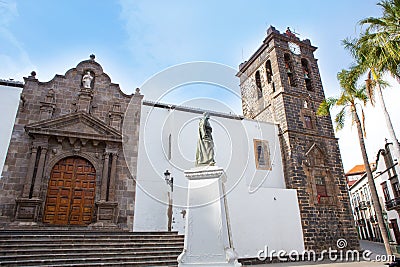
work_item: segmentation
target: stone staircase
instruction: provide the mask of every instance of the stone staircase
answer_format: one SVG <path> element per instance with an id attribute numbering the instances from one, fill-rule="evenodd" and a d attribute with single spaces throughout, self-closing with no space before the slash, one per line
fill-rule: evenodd
<path id="1" fill-rule="evenodd" d="M 80 230 L 62 230 L 55 229 L 51 230 L 0 230 L 0 266 L 50 266 L 54 267 L 61 266 L 177 266 L 177 258 L 183 249 L 184 236 L 176 234 L 178 232 L 128 232 L 106 231 Z"/>

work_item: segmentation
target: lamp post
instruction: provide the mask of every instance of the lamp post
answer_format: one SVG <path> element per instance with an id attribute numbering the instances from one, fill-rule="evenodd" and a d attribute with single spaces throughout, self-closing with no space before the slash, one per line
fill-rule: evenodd
<path id="1" fill-rule="evenodd" d="M 173 208 L 172 204 L 173 200 L 172 198 L 173 186 L 173 177 L 171 177 L 171 174 L 167 169 L 164 173 L 165 180 L 168 186 L 169 185 L 171 189 L 171 192 L 168 192 L 168 207 L 167 211 L 168 221 L 168 226 L 167 224 L 168 231 L 172 231 L 172 226 Z"/>
<path id="2" fill-rule="evenodd" d="M 166 180 L 167 186 L 168 184 L 171 188 L 171 192 L 173 192 L 173 179 L 175 178 L 171 177 L 171 174 L 167 169 L 165 173 L 164 171 L 165 182 Z"/>

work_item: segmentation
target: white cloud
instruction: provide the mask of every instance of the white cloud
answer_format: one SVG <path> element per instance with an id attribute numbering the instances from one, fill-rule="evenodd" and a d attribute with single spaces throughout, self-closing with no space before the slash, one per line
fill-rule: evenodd
<path id="1" fill-rule="evenodd" d="M 133 1 L 121 0 L 121 18 L 124 23 L 125 30 L 128 36 L 128 39 L 125 44 L 130 52 L 129 59 L 134 67 L 135 74 L 135 78 L 139 78 L 141 83 L 154 74 L 170 66 L 195 60 L 204 60 L 204 57 L 200 56 L 202 52 L 198 48 L 201 37 L 193 33 L 200 25 L 198 24 L 200 15 L 196 12 L 196 6 L 192 3 L 182 2 L 178 4 L 172 4 L 169 2 L 158 1 L 157 3 L 144 1 Z"/>
<path id="2" fill-rule="evenodd" d="M 18 16 L 16 1 L 0 1 L 0 26 L 8 26 L 12 19 Z"/>
<path id="3" fill-rule="evenodd" d="M 15 1 L 1 1 L 0 4 L 0 60 L 1 64 L 0 73 L 0 78 L 12 78 L 25 76 L 33 69 L 33 65 L 30 60 L 28 54 L 24 48 L 23 45 L 9 29 L 9 25 L 11 24 L 13 20 L 17 19 L 19 15 L 18 14 L 17 5 Z"/>

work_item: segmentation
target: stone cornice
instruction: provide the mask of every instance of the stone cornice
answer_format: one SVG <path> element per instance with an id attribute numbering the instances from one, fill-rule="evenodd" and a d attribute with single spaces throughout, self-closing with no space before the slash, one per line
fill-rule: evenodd
<path id="1" fill-rule="evenodd" d="M 25 129 L 29 135 L 43 135 L 56 136 L 77 138 L 91 140 L 107 141 L 118 142 L 122 142 L 122 136 L 120 132 L 96 118 L 84 112 L 78 112 L 76 113 L 68 114 L 54 119 L 46 120 L 26 125 Z M 92 129 L 92 132 L 85 132 L 85 129 L 79 130 L 75 130 L 65 129 L 68 125 L 80 123 L 86 126 L 90 129 Z"/>
<path id="2" fill-rule="evenodd" d="M 216 166 L 199 166 L 201 167 L 196 167 L 189 170 L 184 171 L 185 177 L 190 180 L 207 179 L 220 178 L 218 177 L 224 176 L 225 172 L 224 172 L 223 168 Z"/>

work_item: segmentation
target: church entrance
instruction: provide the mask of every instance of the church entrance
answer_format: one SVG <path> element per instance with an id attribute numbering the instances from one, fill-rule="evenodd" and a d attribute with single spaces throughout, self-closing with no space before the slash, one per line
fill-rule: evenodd
<path id="1" fill-rule="evenodd" d="M 68 157 L 61 160 L 53 167 L 48 187 L 43 222 L 48 224 L 59 225 L 87 225 L 91 223 L 94 208 L 94 204 L 96 180 L 96 173 L 95 169 L 91 163 L 85 159 L 80 157 Z"/>

